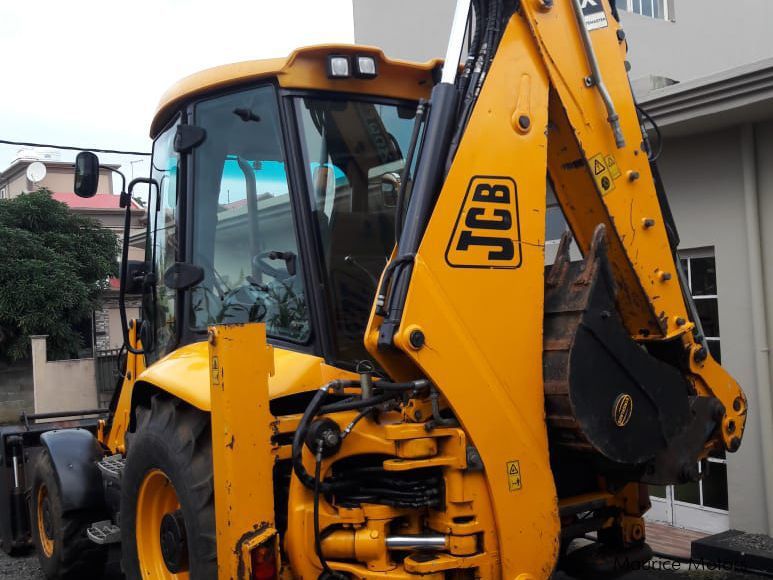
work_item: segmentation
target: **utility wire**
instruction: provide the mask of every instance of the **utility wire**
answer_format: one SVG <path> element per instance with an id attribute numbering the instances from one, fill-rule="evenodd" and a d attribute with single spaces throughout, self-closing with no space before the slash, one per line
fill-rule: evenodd
<path id="1" fill-rule="evenodd" d="M 121 154 L 143 156 L 151 156 L 151 153 L 143 152 L 106 149 L 88 148 L 37 143 L 14 141 L 0 139 L 0 144 L 34 147 L 46 147 L 65 150 L 84 151 L 88 151 L 100 153 Z"/>

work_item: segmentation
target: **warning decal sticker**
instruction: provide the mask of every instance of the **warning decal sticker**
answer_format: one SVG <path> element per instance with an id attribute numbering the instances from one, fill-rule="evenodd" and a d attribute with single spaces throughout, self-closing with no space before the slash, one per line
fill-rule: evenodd
<path id="1" fill-rule="evenodd" d="M 220 371 L 218 359 L 216 356 L 212 357 L 211 368 L 211 385 L 220 385 Z"/>
<path id="2" fill-rule="evenodd" d="M 602 0 L 581 0 L 582 11 L 586 28 L 590 31 L 608 27 L 608 21 L 602 4 Z"/>
<path id="3" fill-rule="evenodd" d="M 519 461 L 513 461 L 507 462 L 507 469 L 509 489 L 510 492 L 517 491 L 521 489 L 522 485 L 520 468 Z"/>
<path id="4" fill-rule="evenodd" d="M 619 178 L 621 174 L 620 170 L 616 162 L 615 158 L 611 155 L 606 155 L 606 164 L 611 176 L 615 180 Z"/>
<path id="5" fill-rule="evenodd" d="M 597 158 L 594 162 L 594 173 L 595 175 L 599 175 L 606 171 L 606 167 L 603 162 L 602 162 L 598 159 Z"/>
<path id="6" fill-rule="evenodd" d="M 621 173 L 614 157 L 610 155 L 605 156 L 600 154 L 589 159 L 589 165 L 595 181 L 603 196 L 615 190 L 615 180 L 619 178 Z"/>

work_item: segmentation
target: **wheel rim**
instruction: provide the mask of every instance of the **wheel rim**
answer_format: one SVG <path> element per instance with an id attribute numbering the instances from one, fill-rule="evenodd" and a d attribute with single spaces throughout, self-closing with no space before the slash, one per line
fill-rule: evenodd
<path id="1" fill-rule="evenodd" d="M 137 500 L 135 533 L 140 570 L 144 578 L 163 579 L 176 579 L 185 580 L 189 578 L 189 572 L 173 573 L 167 568 L 161 546 L 161 526 L 165 515 L 172 513 L 180 508 L 180 503 L 173 485 L 167 476 L 160 469 L 153 469 L 146 474 L 140 486 Z"/>
<path id="2" fill-rule="evenodd" d="M 46 557 L 49 558 L 54 554 L 53 524 L 47 487 L 45 484 L 41 484 L 38 489 L 36 505 L 37 505 L 37 523 L 41 549 Z"/>

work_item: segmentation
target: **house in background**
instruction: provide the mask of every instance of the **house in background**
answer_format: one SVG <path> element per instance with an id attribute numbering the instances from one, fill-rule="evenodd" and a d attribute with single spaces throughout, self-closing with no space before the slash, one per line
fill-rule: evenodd
<path id="1" fill-rule="evenodd" d="M 59 151 L 44 149 L 23 149 L 18 152 L 17 157 L 8 168 L 0 172 L 0 199 L 11 199 L 23 193 L 45 188 L 57 193 L 73 192 L 74 163 L 61 160 L 61 155 Z M 119 169 L 120 165 L 104 165 L 100 172 L 97 195 L 114 195 L 111 169 Z M 45 167 L 45 171 L 36 176 L 37 181 L 33 181 L 27 171 L 32 163 L 39 163 Z"/>
<path id="2" fill-rule="evenodd" d="M 42 149 L 21 150 L 8 168 L 0 172 L 0 199 L 12 199 L 24 193 L 44 188 L 52 192 L 53 199 L 66 204 L 73 212 L 94 218 L 104 227 L 113 231 L 122 243 L 125 211 L 119 205 L 119 196 L 114 192 L 112 170 L 120 169 L 120 165 L 104 165 L 101 171 L 96 196 L 87 199 L 81 198 L 73 193 L 74 163 L 61 160 L 61 152 Z M 104 293 L 102 309 L 94 312 L 92 321 L 86 321 L 79 330 L 84 338 L 84 347 L 80 357 L 92 357 L 96 353 L 119 348 L 123 343 L 118 305 L 118 281 L 111 278 L 110 289 Z M 146 211 L 133 201 L 131 236 L 145 232 Z M 144 259 L 144 249 L 130 247 L 129 259 Z M 129 300 L 128 316 L 137 318 L 139 305 Z M 31 164 L 36 164 L 37 171 L 29 171 Z M 40 163 L 46 169 L 40 171 Z M 33 182 L 30 177 L 37 179 Z"/>

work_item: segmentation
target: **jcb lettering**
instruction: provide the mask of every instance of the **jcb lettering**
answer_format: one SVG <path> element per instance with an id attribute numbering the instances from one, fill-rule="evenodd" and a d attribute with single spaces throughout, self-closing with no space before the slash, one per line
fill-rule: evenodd
<path id="1" fill-rule="evenodd" d="M 514 246 L 513 241 L 507 238 L 483 236 L 475 236 L 471 231 L 465 230 L 461 232 L 457 248 L 459 250 L 466 251 L 472 246 L 476 246 L 488 248 L 496 247 L 497 249 L 488 252 L 488 260 L 499 261 L 503 260 L 507 261 L 512 260 L 514 253 Z"/>
<path id="2" fill-rule="evenodd" d="M 446 251 L 446 260 L 451 267 L 501 269 L 514 269 L 521 265 L 521 255 L 519 222 L 516 183 L 511 179 L 506 177 L 473 177 L 469 185 Z"/>
<path id="3" fill-rule="evenodd" d="M 476 186 L 473 198 L 473 202 L 496 203 L 510 203 L 510 191 L 507 186 L 485 183 L 481 183 Z"/>
<path id="4" fill-rule="evenodd" d="M 496 230 L 509 230 L 512 225 L 512 217 L 510 211 L 501 209 L 493 210 L 492 214 L 496 219 L 485 219 L 485 209 L 476 207 L 470 209 L 467 214 L 465 221 L 466 226 L 472 228 L 478 228 Z"/>

